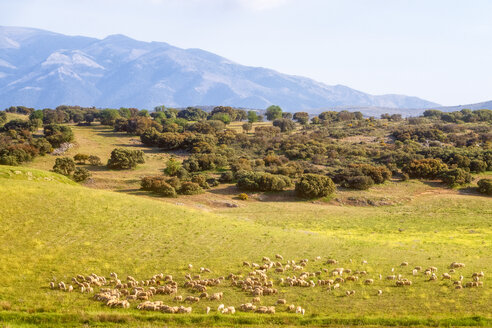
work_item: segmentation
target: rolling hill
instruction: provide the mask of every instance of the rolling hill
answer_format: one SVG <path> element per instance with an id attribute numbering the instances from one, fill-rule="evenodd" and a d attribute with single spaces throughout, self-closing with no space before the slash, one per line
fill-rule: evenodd
<path id="1" fill-rule="evenodd" d="M 330 86 L 304 77 L 287 75 L 265 68 L 243 66 L 209 52 L 198 49 L 181 49 L 162 42 L 141 42 L 122 35 L 111 35 L 102 40 L 88 37 L 68 36 L 38 29 L 15 27 L 0 27 L 0 107 L 23 105 L 38 108 L 55 107 L 61 104 L 103 107 L 134 107 L 151 109 L 157 105 L 181 107 L 195 105 L 226 105 L 249 108 L 265 108 L 272 104 L 277 104 L 288 111 L 307 110 L 326 107 L 350 106 L 404 108 L 431 108 L 439 105 L 419 98 L 400 95 L 372 95 L 341 85 Z"/>
<path id="2" fill-rule="evenodd" d="M 162 326 L 168 323 L 197 326 L 228 325 L 322 325 L 461 326 L 490 324 L 490 279 L 486 274 L 484 288 L 456 291 L 450 281 L 428 282 L 425 275 L 411 276 L 412 267 L 398 268 L 402 259 L 422 266 L 437 265 L 442 271 L 450 263 L 458 259 L 466 261 L 466 268 L 459 272 L 469 277 L 474 270 L 490 271 L 490 226 L 485 218 L 491 216 L 487 200 L 480 196 L 435 194 L 404 205 L 371 208 L 330 206 L 308 202 L 287 203 L 259 202 L 214 213 L 169 203 L 150 197 L 143 197 L 82 187 L 57 174 L 35 169 L 0 165 L 0 232 L 0 271 L 2 275 L 0 302 L 0 321 L 8 326 L 72 326 L 87 325 Z M 310 262 L 303 270 L 321 270 L 327 258 L 337 258 L 341 267 L 368 270 L 368 277 L 376 277 L 379 272 L 390 275 L 392 266 L 398 272 L 413 278 L 414 283 L 411 289 L 394 287 L 394 282 L 376 279 L 373 286 L 365 286 L 360 280 L 345 287 L 358 290 L 354 297 L 344 297 L 346 290 L 327 291 L 322 285 L 311 288 L 278 286 L 279 274 L 269 272 L 279 289 L 279 295 L 262 296 L 262 304 L 274 304 L 280 296 L 305 307 L 308 311 L 306 316 L 289 314 L 279 305 L 277 315 L 269 316 L 239 312 L 235 315 L 205 314 L 205 306 L 217 307 L 217 302 L 203 300 L 194 305 L 192 315 L 172 315 L 139 311 L 133 301 L 130 309 L 111 309 L 93 300 L 92 294 L 71 293 L 49 289 L 49 282 L 70 281 L 74 275 L 95 273 L 108 276 L 110 272 L 118 272 L 121 276 L 132 275 L 140 279 L 162 272 L 173 275 L 180 285 L 179 293 L 185 296 L 193 293 L 183 286 L 186 272 L 198 273 L 201 266 L 211 268 L 213 273 L 203 275 L 209 278 L 233 273 L 243 275 L 249 270 L 240 266 L 244 260 L 261 262 L 262 256 L 272 256 L 279 252 L 287 259 L 309 258 Z M 209 292 L 224 291 L 224 304 L 237 306 L 251 299 L 251 295 L 235 288 L 226 280 L 218 287 L 209 287 Z M 172 295 L 157 295 L 157 299 L 172 305 Z M 374 296 L 377 289 L 383 289 L 383 297 Z M 313 260 L 316 255 L 322 256 L 323 262 Z M 194 263 L 194 268 L 189 271 L 187 263 Z M 402 232 L 396 228 L 404 226 L 406 231 Z M 362 266 L 361 259 L 369 263 Z"/>

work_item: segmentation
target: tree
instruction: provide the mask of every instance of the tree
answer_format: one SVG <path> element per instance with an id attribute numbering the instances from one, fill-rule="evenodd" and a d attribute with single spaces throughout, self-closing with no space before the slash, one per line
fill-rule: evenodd
<path id="1" fill-rule="evenodd" d="M 246 132 L 247 132 L 251 131 L 253 126 L 252 123 L 251 123 L 247 122 L 249 123 L 245 123 L 242 125 L 242 129 Z"/>
<path id="2" fill-rule="evenodd" d="M 50 125 L 45 125 L 44 129 L 44 133 L 46 138 L 50 144 L 54 147 L 60 147 L 61 143 L 70 142 L 74 139 L 74 135 L 72 129 L 68 126 L 64 125 L 52 124 L 48 124 Z"/>
<path id="3" fill-rule="evenodd" d="M 298 112 L 294 114 L 293 118 L 300 123 L 300 124 L 305 125 L 309 122 L 309 114 L 306 112 Z"/>
<path id="4" fill-rule="evenodd" d="M 199 108 L 193 107 L 187 107 L 187 108 L 178 112 L 177 117 L 185 119 L 189 121 L 198 121 L 203 120 L 207 118 L 207 113 Z"/>
<path id="5" fill-rule="evenodd" d="M 99 166 L 102 165 L 101 159 L 97 156 L 93 155 L 90 155 L 88 159 L 90 164 L 91 165 L 95 166 Z"/>
<path id="6" fill-rule="evenodd" d="M 105 109 L 100 112 L 100 121 L 102 125 L 108 125 L 113 126 L 116 120 L 116 119 L 121 118 L 120 112 L 118 110 L 114 109 Z"/>
<path id="7" fill-rule="evenodd" d="M 296 184 L 295 189 L 298 196 L 305 198 L 314 198 L 325 197 L 334 193 L 336 188 L 334 183 L 329 177 L 321 175 L 313 174 L 304 174 Z"/>
<path id="8" fill-rule="evenodd" d="M 275 119 L 273 122 L 273 126 L 278 127 L 281 129 L 281 132 L 287 132 L 291 131 L 295 129 L 295 124 L 292 120 L 286 119 Z"/>
<path id="9" fill-rule="evenodd" d="M 78 182 L 82 182 L 87 180 L 91 177 L 91 173 L 85 168 L 76 168 L 73 174 L 73 177 L 74 181 Z"/>
<path id="10" fill-rule="evenodd" d="M 141 164 L 145 162 L 144 155 L 143 151 L 139 150 L 132 150 L 124 148 L 116 148 L 111 152 L 111 157 L 108 161 L 107 168 L 114 169 L 133 169 L 138 165 L 136 164 Z"/>
<path id="11" fill-rule="evenodd" d="M 6 112 L 0 111 L 0 125 L 5 123 L 7 121 L 7 117 Z"/>
<path id="12" fill-rule="evenodd" d="M 85 154 L 84 154 L 79 153 L 74 156 L 74 160 L 80 164 L 85 164 L 89 159 L 89 155 Z"/>
<path id="13" fill-rule="evenodd" d="M 248 121 L 249 123 L 253 123 L 259 121 L 258 115 L 256 111 L 250 110 L 247 115 Z"/>
<path id="14" fill-rule="evenodd" d="M 220 112 L 212 115 L 210 119 L 212 120 L 216 120 L 221 121 L 225 124 L 229 124 L 231 121 L 232 120 L 229 114 L 221 112 Z"/>
<path id="15" fill-rule="evenodd" d="M 64 158 L 56 158 L 55 163 L 53 167 L 53 171 L 60 174 L 67 176 L 71 176 L 75 171 L 76 165 L 75 167 L 75 163 L 73 159 L 66 157 L 62 157 Z"/>
<path id="16" fill-rule="evenodd" d="M 288 119 L 292 119 L 293 117 L 292 113 L 288 112 L 283 112 L 282 114 L 282 118 Z"/>
<path id="17" fill-rule="evenodd" d="M 270 105 L 266 110 L 266 116 L 269 121 L 273 121 L 277 119 L 281 119 L 282 117 L 282 110 L 279 106 L 275 105 Z"/>
<path id="18" fill-rule="evenodd" d="M 181 168 L 182 167 L 180 162 L 178 161 L 173 157 L 172 157 L 167 161 L 166 165 L 166 167 L 164 170 L 165 173 L 170 176 L 176 176 Z"/>

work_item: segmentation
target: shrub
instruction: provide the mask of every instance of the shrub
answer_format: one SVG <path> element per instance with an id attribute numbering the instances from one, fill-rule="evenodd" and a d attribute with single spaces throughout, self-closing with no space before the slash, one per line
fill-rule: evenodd
<path id="1" fill-rule="evenodd" d="M 0 125 L 4 124 L 7 120 L 7 116 L 5 112 L 1 111 L 0 112 Z"/>
<path id="2" fill-rule="evenodd" d="M 481 193 L 488 195 L 492 195 L 492 179 L 482 179 L 478 181 L 478 191 Z"/>
<path id="3" fill-rule="evenodd" d="M 85 181 L 91 177 L 91 173 L 85 168 L 76 168 L 73 174 L 73 177 L 74 181 L 78 182 L 82 182 Z"/>
<path id="4" fill-rule="evenodd" d="M 64 158 L 56 158 L 55 163 L 53 167 L 53 171 L 60 174 L 67 176 L 71 176 L 75 171 L 76 165 L 75 167 L 75 163 L 73 159 L 66 157 L 62 157 Z"/>
<path id="5" fill-rule="evenodd" d="M 181 163 L 178 161 L 173 157 L 172 157 L 167 161 L 166 166 L 166 167 L 164 170 L 165 173 L 170 176 L 176 176 L 181 168 Z"/>
<path id="6" fill-rule="evenodd" d="M 440 178 L 441 173 L 447 169 L 447 165 L 443 163 L 440 159 L 426 158 L 428 159 L 414 160 L 407 164 L 403 167 L 403 171 L 408 174 L 411 178 L 415 178 L 432 179 Z"/>
<path id="7" fill-rule="evenodd" d="M 249 196 L 245 193 L 240 193 L 238 196 L 239 199 L 242 200 L 248 200 L 249 198 Z"/>
<path id="8" fill-rule="evenodd" d="M 193 174 L 191 181 L 194 183 L 198 184 L 201 188 L 205 189 L 209 189 L 210 187 L 207 182 L 205 175 L 199 174 L 195 174 L 194 176 Z"/>
<path id="9" fill-rule="evenodd" d="M 456 168 L 456 169 L 447 170 L 442 172 L 441 175 L 441 180 L 445 183 L 450 186 L 461 185 L 469 183 L 473 180 L 471 174 L 464 170 L 460 168 Z"/>
<path id="10" fill-rule="evenodd" d="M 325 197 L 335 192 L 335 185 L 329 177 L 321 175 L 313 174 L 304 174 L 296 184 L 295 189 L 298 196 L 305 198 L 314 198 Z"/>
<path id="11" fill-rule="evenodd" d="M 219 179 L 220 182 L 225 183 L 229 183 L 234 181 L 234 176 L 233 172 L 229 171 L 227 171 L 222 173 Z"/>
<path id="12" fill-rule="evenodd" d="M 155 186 L 153 191 L 158 194 L 165 197 L 176 197 L 177 195 L 176 190 L 169 184 L 165 182 L 160 182 Z"/>
<path id="13" fill-rule="evenodd" d="M 165 178 L 161 176 L 148 176 L 141 179 L 141 189 L 153 192 L 165 197 L 175 197 L 177 196 L 175 188 L 165 180 Z"/>
<path id="14" fill-rule="evenodd" d="M 281 191 L 291 186 L 292 183 L 289 177 L 281 175 L 274 175 L 269 173 L 261 172 L 243 172 L 239 175 L 237 184 L 238 188 L 246 190 L 257 191 Z"/>
<path id="15" fill-rule="evenodd" d="M 175 190 L 179 190 L 181 187 L 181 180 L 177 177 L 173 177 L 165 181 L 175 189 Z"/>
<path id="16" fill-rule="evenodd" d="M 374 182 L 371 177 L 365 176 L 356 176 L 352 177 L 349 177 L 343 184 L 343 186 L 351 189 L 366 190 L 373 186 Z"/>
<path id="17" fill-rule="evenodd" d="M 281 119 L 275 119 L 273 122 L 273 126 L 278 127 L 280 128 L 281 132 L 287 132 L 291 131 L 295 129 L 295 124 L 292 120 L 283 118 L 279 118 Z"/>
<path id="18" fill-rule="evenodd" d="M 101 159 L 97 156 L 93 155 L 90 155 L 88 159 L 89 163 L 94 166 L 98 166 L 102 165 Z"/>
<path id="19" fill-rule="evenodd" d="M 471 172 L 479 173 L 484 172 L 487 168 L 487 163 L 481 160 L 476 159 L 471 161 L 469 167 Z"/>
<path id="20" fill-rule="evenodd" d="M 79 153 L 74 156 L 74 160 L 79 164 L 85 164 L 89 159 L 89 155 Z"/>
<path id="21" fill-rule="evenodd" d="M 46 138 L 51 145 L 56 148 L 62 144 L 66 142 L 70 142 L 74 139 L 74 135 L 70 127 L 64 125 L 51 124 L 44 126 L 44 133 Z"/>
<path id="22" fill-rule="evenodd" d="M 144 163 L 144 155 L 143 151 L 139 150 L 132 150 L 124 148 L 117 148 L 112 151 L 111 156 L 107 163 L 108 168 L 113 169 L 133 169 L 139 164 Z"/>
<path id="23" fill-rule="evenodd" d="M 203 190 L 197 183 L 191 182 L 183 182 L 183 183 L 179 191 L 180 194 L 187 195 L 192 195 L 199 194 L 203 192 Z"/>

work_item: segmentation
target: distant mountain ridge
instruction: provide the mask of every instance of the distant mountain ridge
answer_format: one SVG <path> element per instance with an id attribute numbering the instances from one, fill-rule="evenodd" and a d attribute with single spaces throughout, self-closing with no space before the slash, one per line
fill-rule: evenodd
<path id="1" fill-rule="evenodd" d="M 198 49 L 181 49 L 162 42 L 142 42 L 120 35 L 112 35 L 102 39 L 65 35 L 37 29 L 17 27 L 0 27 L 0 108 L 12 105 L 23 105 L 38 108 L 55 107 L 61 104 L 103 107 L 133 107 L 150 109 L 158 105 L 182 107 L 196 105 L 225 105 L 249 108 L 264 108 L 275 103 L 288 111 L 309 110 L 319 108 L 347 106 L 378 107 L 406 109 L 413 108 L 434 108 L 440 105 L 419 98 L 400 95 L 372 95 L 341 85 L 329 86 L 304 77 L 287 75 L 265 68 L 243 66 L 215 54 Z"/>
<path id="2" fill-rule="evenodd" d="M 480 109 L 487 109 L 492 110 L 492 100 L 490 101 L 482 102 L 478 103 L 463 105 L 453 106 L 449 106 L 433 108 L 434 109 L 436 109 L 447 112 L 458 111 L 465 109 L 477 110 Z"/>

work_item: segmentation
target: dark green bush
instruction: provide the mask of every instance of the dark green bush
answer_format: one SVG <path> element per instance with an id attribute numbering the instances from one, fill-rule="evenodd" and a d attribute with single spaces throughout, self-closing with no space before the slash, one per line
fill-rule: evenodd
<path id="1" fill-rule="evenodd" d="M 492 179 L 482 179 L 478 181 L 478 191 L 481 193 L 489 195 L 492 195 Z"/>
<path id="2" fill-rule="evenodd" d="M 336 188 L 334 183 L 329 177 L 321 175 L 313 174 L 304 174 L 296 184 L 295 188 L 296 192 L 299 197 L 308 198 L 314 198 L 325 197 L 334 193 Z"/>
<path id="3" fill-rule="evenodd" d="M 355 176 L 353 177 L 349 177 L 343 184 L 343 186 L 351 189 L 366 190 L 373 186 L 374 185 L 374 181 L 370 177 L 366 176 Z"/>
<path id="4" fill-rule="evenodd" d="M 193 195 L 203 193 L 203 189 L 196 183 L 192 182 L 183 182 L 181 187 L 179 191 L 180 194 L 187 195 Z"/>
<path id="5" fill-rule="evenodd" d="M 220 182 L 225 183 L 230 183 L 234 181 L 234 176 L 233 172 L 229 171 L 227 171 L 222 173 L 219 179 Z"/>
<path id="6" fill-rule="evenodd" d="M 454 169 L 446 170 L 441 173 L 441 180 L 445 183 L 450 186 L 463 185 L 471 182 L 472 178 L 471 174 L 464 170 L 460 168 L 456 168 Z"/>
<path id="7" fill-rule="evenodd" d="M 238 176 L 237 187 L 244 190 L 259 191 L 281 191 L 291 186 L 292 184 L 291 180 L 289 177 L 281 175 L 274 175 L 269 173 L 261 172 L 243 172 Z"/>
<path id="8" fill-rule="evenodd" d="M 159 176 L 148 176 L 141 179 L 141 189 L 153 192 L 165 197 L 175 197 L 177 196 L 175 188 L 170 184 L 166 181 L 165 177 Z"/>
<path id="9" fill-rule="evenodd" d="M 139 150 L 134 150 L 123 148 L 117 148 L 112 151 L 111 156 L 109 160 L 107 166 L 111 169 L 133 169 L 138 165 L 136 164 L 141 164 L 145 162 L 144 155 L 143 151 Z"/>
<path id="10" fill-rule="evenodd" d="M 47 141 L 55 148 L 60 147 L 61 144 L 64 143 L 73 141 L 74 135 L 70 127 L 69 126 L 53 124 L 49 124 L 44 127 L 44 133 Z"/>
<path id="11" fill-rule="evenodd" d="M 85 168 L 76 168 L 73 174 L 73 180 L 77 182 L 81 182 L 85 181 L 91 177 L 91 173 Z"/>
<path id="12" fill-rule="evenodd" d="M 71 176 L 75 171 L 76 166 L 74 160 L 70 158 L 66 157 L 62 157 L 64 158 L 56 158 L 55 163 L 53 167 L 53 171 L 60 174 L 67 176 Z"/>

